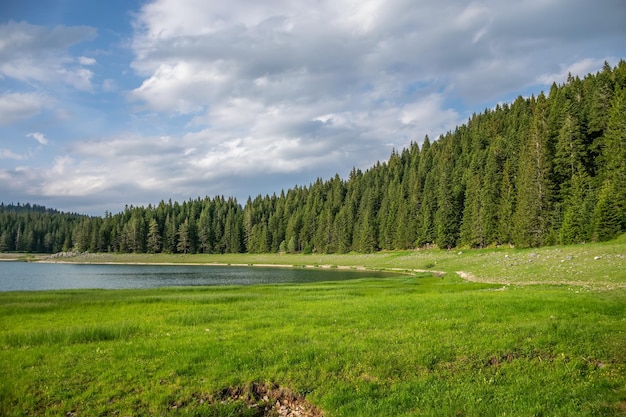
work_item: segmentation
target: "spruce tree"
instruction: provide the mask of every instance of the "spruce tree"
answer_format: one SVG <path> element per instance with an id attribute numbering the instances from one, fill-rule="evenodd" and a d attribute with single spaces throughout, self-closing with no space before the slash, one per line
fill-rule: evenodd
<path id="1" fill-rule="evenodd" d="M 465 207 L 463 213 L 463 217 L 460 231 L 461 235 L 461 244 L 473 247 L 481 247 L 485 246 L 485 232 L 483 222 L 483 203 L 481 190 L 483 183 L 480 170 L 477 166 L 470 170 L 470 178 L 466 190 Z"/>
<path id="2" fill-rule="evenodd" d="M 161 248 L 161 238 L 158 224 L 155 218 L 151 218 L 148 229 L 147 246 L 149 253 L 156 253 L 160 252 Z"/>
<path id="3" fill-rule="evenodd" d="M 4 229 L 0 234 L 0 252 L 5 252 L 9 251 L 10 246 L 8 242 L 10 241 L 10 237 L 8 232 Z"/>
<path id="4" fill-rule="evenodd" d="M 377 194 L 375 189 L 372 187 L 366 189 L 362 199 L 354 231 L 355 235 L 354 242 L 358 251 L 367 253 L 377 250 L 376 210 L 377 199 Z"/>
<path id="5" fill-rule="evenodd" d="M 603 148 L 601 157 L 604 164 L 601 173 L 604 179 L 603 185 L 600 191 L 598 202 L 594 215 L 595 236 L 600 240 L 606 240 L 626 229 L 626 89 L 618 89 L 613 98 L 606 131 L 603 140 Z"/>
<path id="6" fill-rule="evenodd" d="M 178 252 L 185 254 L 189 253 L 190 246 L 189 223 L 188 219 L 184 219 L 186 220 L 182 223 L 181 223 L 178 229 L 178 239 L 177 248 Z"/>
<path id="7" fill-rule="evenodd" d="M 597 241 L 605 241 L 615 238 L 622 230 L 622 222 L 620 216 L 620 209 L 621 201 L 618 200 L 616 187 L 613 181 L 606 179 L 600 191 L 593 215 L 593 238 Z"/>
<path id="8" fill-rule="evenodd" d="M 571 183 L 572 177 L 583 167 L 586 160 L 587 152 L 580 126 L 579 120 L 573 115 L 568 113 L 564 118 L 558 133 L 556 145 L 556 151 L 554 161 L 554 175 L 555 181 L 559 186 L 559 190 L 561 197 L 566 196 Z"/>
<path id="9" fill-rule="evenodd" d="M 453 172 L 453 155 L 451 139 L 444 148 L 442 157 L 438 160 L 439 166 L 436 197 L 437 199 L 437 209 L 434 220 L 435 226 L 435 243 L 441 248 L 451 248 L 456 247 L 459 229 L 460 207 L 458 206 L 455 194 Z"/>
<path id="10" fill-rule="evenodd" d="M 294 236 L 291 236 L 287 245 L 287 249 L 289 252 L 290 253 L 296 253 L 297 249 L 296 241 Z"/>
<path id="11" fill-rule="evenodd" d="M 545 96 L 541 94 L 537 99 L 534 111 L 533 123 L 521 150 L 519 165 L 517 186 L 518 196 L 516 210 L 513 219 L 513 238 L 516 246 L 525 247 L 535 247 L 544 244 L 549 228 L 548 224 L 550 193 L 549 175 L 550 171 L 550 157 L 547 142 L 547 113 Z"/>
<path id="12" fill-rule="evenodd" d="M 403 200 L 398 210 L 395 223 L 395 229 L 393 247 L 400 250 L 412 248 L 414 239 L 412 235 L 412 231 L 414 227 L 413 220 L 410 215 L 407 200 Z"/>
<path id="13" fill-rule="evenodd" d="M 211 231 L 211 213 L 210 208 L 213 203 L 206 202 L 201 212 L 200 217 L 198 223 L 198 232 L 199 252 L 204 253 L 211 253 L 213 249 L 213 243 L 214 245 L 213 237 Z"/>
<path id="14" fill-rule="evenodd" d="M 562 244 L 569 244 L 582 243 L 590 240 L 592 231 L 591 224 L 592 211 L 593 209 L 589 186 L 590 180 L 584 169 L 580 166 L 571 179 L 571 184 L 569 188 L 569 194 L 566 199 L 565 204 L 566 209 L 564 213 L 562 225 L 560 229 L 560 240 Z"/>
<path id="15" fill-rule="evenodd" d="M 331 240 L 332 250 L 338 253 L 346 253 L 350 251 L 352 244 L 352 215 L 350 206 L 346 203 L 339 211 L 333 222 L 333 235 Z"/>
<path id="16" fill-rule="evenodd" d="M 498 229 L 498 211 L 500 204 L 500 190 L 502 181 L 504 158 L 505 158 L 504 139 L 502 136 L 498 135 L 493 143 L 489 148 L 485 168 L 485 172 L 481 189 L 482 206 L 481 215 L 481 221 L 484 231 L 484 240 L 486 245 L 497 243 Z"/>
<path id="17" fill-rule="evenodd" d="M 437 211 L 437 200 L 435 195 L 436 183 L 435 177 L 436 177 L 435 171 L 433 171 L 427 175 L 424 187 L 424 192 L 420 201 L 417 225 L 418 232 L 416 242 L 417 246 L 427 246 L 435 243 L 435 214 Z"/>
<path id="18" fill-rule="evenodd" d="M 614 86 L 612 70 L 609 64 L 605 61 L 602 71 L 593 79 L 594 85 L 589 101 L 588 118 L 588 133 L 592 141 L 596 138 L 602 137 L 607 127 L 608 117 L 614 92 Z"/>

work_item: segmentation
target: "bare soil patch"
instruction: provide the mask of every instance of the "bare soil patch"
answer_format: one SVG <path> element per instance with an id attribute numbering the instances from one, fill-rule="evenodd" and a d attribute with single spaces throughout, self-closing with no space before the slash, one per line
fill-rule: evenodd
<path id="1" fill-rule="evenodd" d="M 323 412 L 307 401 L 303 395 L 276 384 L 266 383 L 253 383 L 248 386 L 238 386 L 225 388 L 213 394 L 194 394 L 190 401 L 177 402 L 170 404 L 170 409 L 179 409 L 188 406 L 193 402 L 197 406 L 201 405 L 212 406 L 223 404 L 239 403 L 245 405 L 254 417 L 323 417 Z"/>

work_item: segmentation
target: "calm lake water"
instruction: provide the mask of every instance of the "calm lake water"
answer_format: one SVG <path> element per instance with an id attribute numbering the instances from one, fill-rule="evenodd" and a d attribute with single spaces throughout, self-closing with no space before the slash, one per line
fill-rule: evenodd
<path id="1" fill-rule="evenodd" d="M 319 269 L 216 266 L 129 265 L 99 265 L 11 262 L 0 262 L 0 291 L 21 291 L 98 288 L 107 289 L 136 288 L 151 288 L 169 286 L 202 286 L 243 285 L 332 281 L 369 277 L 385 277 L 391 274 L 381 272 L 344 270 L 323 270 Z"/>

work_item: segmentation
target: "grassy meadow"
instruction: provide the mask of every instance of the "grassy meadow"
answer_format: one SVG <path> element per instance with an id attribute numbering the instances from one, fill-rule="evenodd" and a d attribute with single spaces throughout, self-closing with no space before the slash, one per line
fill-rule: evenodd
<path id="1" fill-rule="evenodd" d="M 626 416 L 626 238 L 607 243 L 525 250 L 505 249 L 400 252 L 336 255 L 83 255 L 69 260 L 84 262 L 142 262 L 258 264 L 412 270 L 389 278 L 367 278 L 338 282 L 237 287 L 199 287 L 140 290 L 85 290 L 0 293 L 0 416 L 133 416 L 137 415 L 246 416 L 272 415 L 250 404 L 265 401 L 248 394 L 246 402 L 224 392 L 244 392 L 254 386 L 280 387 L 304 398 L 328 416 Z M 443 277 L 415 270 L 444 271 Z"/>

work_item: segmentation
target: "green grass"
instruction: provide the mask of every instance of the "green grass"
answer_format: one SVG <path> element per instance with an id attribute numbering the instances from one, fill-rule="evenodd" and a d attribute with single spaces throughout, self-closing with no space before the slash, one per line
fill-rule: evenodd
<path id="1" fill-rule="evenodd" d="M 443 278 L 420 273 L 384 278 L 292 285 L 131 290 L 86 290 L 0 293 L 0 416 L 46 416 L 171 415 L 218 416 L 259 415 L 242 403 L 205 402 L 230 387 L 245 387 L 255 383 L 273 383 L 299 394 L 331 416 L 626 416 L 626 296 L 623 240 L 610 243 L 535 250 L 510 250 L 397 252 L 368 255 L 249 255 L 168 257 L 158 254 L 151 259 L 191 262 L 308 264 L 410 269 L 430 269 L 448 272 Z M 465 271 L 491 283 L 462 281 L 453 271 Z M 145 257 L 137 255 L 121 258 L 138 262 Z"/>

